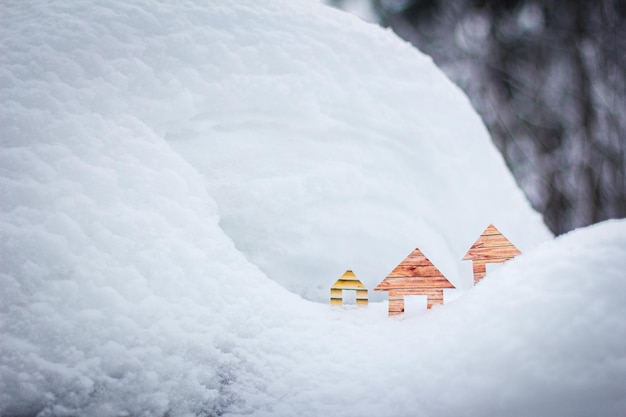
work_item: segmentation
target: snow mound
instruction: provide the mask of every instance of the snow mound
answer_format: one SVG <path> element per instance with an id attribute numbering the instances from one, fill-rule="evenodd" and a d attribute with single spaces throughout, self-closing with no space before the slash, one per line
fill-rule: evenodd
<path id="1" fill-rule="evenodd" d="M 466 249 L 489 223 L 494 223 L 523 251 L 550 237 L 539 216 L 532 211 L 489 139 L 488 134 L 464 95 L 425 57 L 391 33 L 314 2 L 276 0 L 264 5 L 248 0 L 234 4 L 178 5 L 164 2 L 68 4 L 57 3 L 36 8 L 15 3 L 4 6 L 7 102 L 15 102 L 14 113 L 27 108 L 56 112 L 58 118 L 69 113 L 109 119 L 134 118 L 155 135 L 166 140 L 202 174 L 219 211 L 220 225 L 243 254 L 274 280 L 308 299 L 326 301 L 328 283 L 350 268 L 371 289 L 415 246 L 419 246 L 460 290 L 471 288 L 470 266 L 459 261 Z M 37 126 L 35 114 L 16 122 L 24 134 Z"/>
<path id="2" fill-rule="evenodd" d="M 380 318 L 381 310 L 337 312 L 334 321 L 319 322 L 299 331 L 282 341 L 290 353 L 272 366 L 270 392 L 276 392 L 266 408 L 255 415 L 409 416 L 414 415 L 445 416 L 573 416 L 622 415 L 626 409 L 626 351 L 623 344 L 626 339 L 625 307 L 626 287 L 623 272 L 626 267 L 626 221 L 613 221 L 571 233 L 544 244 L 495 270 L 463 298 L 423 314 L 397 320 Z M 263 349 L 262 337 L 257 340 L 259 349 Z"/>
<path id="3" fill-rule="evenodd" d="M 528 409 L 539 415 L 568 415 L 591 408 L 617 415 L 623 408 L 624 326 L 612 317 L 623 316 L 624 222 L 609 223 L 532 249 L 550 235 L 515 185 L 468 102 L 425 57 L 383 30 L 310 1 L 176 3 L 149 1 L 93 1 L 88 5 L 66 1 L 43 4 L 9 1 L 0 5 L 0 98 L 0 252 L 0 416 L 331 415 L 524 415 Z M 485 226 L 493 222 L 523 253 L 455 302 L 428 312 L 410 312 L 401 320 L 388 320 L 384 302 L 362 310 L 336 309 L 300 298 L 326 301 L 328 286 L 350 267 L 370 289 L 417 245 L 460 290 L 471 289 L 471 265 L 459 260 Z"/>
<path id="4" fill-rule="evenodd" d="M 418 245 L 461 292 L 472 287 L 471 267 L 459 260 L 487 224 L 495 223 L 523 252 L 551 236 L 517 187 L 467 98 L 436 68 L 432 61 L 392 34 L 331 9 L 299 1 L 280 4 L 279 10 L 252 16 L 233 6 L 234 13 L 221 19 L 221 25 L 207 36 L 194 32 L 193 39 L 200 45 L 209 45 L 210 65 L 194 57 L 193 66 L 211 77 L 194 78 L 194 111 L 183 124 L 180 119 L 163 127 L 164 137 L 205 177 L 211 194 L 219 206 L 220 224 L 247 258 L 273 279 L 307 299 L 327 302 L 329 285 L 347 269 L 352 269 L 368 288 L 372 288 Z M 178 56 L 169 58 L 167 68 L 180 64 Z"/>
<path id="5" fill-rule="evenodd" d="M 170 407 L 198 414 L 222 408 L 230 401 L 226 382 L 233 371 L 232 339 L 237 332 L 249 333 L 247 320 L 235 317 L 252 315 L 262 301 L 252 290 L 234 306 L 228 302 L 241 286 L 252 288 L 265 277 L 240 254 L 218 226 L 215 203 L 207 196 L 202 179 L 161 140 L 132 117 L 111 120 L 81 114 L 75 116 L 33 111 L 16 113 L 16 120 L 25 122 L 35 114 L 31 127 L 39 127 L 45 133 L 23 135 L 14 142 L 5 139 L 0 157 L 2 219 L 0 225 L 2 254 L 0 396 L 0 415 L 72 415 L 111 416 L 123 410 L 133 414 L 163 415 Z M 266 293 L 259 291 L 258 296 L 269 297 L 270 282 L 265 282 Z"/>

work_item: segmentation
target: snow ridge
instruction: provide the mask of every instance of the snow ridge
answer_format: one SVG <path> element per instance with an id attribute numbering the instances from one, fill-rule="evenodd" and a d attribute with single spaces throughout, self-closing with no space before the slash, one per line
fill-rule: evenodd
<path id="1" fill-rule="evenodd" d="M 624 222 L 607 223 L 534 248 L 550 235 L 516 187 L 466 98 L 424 57 L 389 33 L 311 1 L 208 3 L 93 1 L 88 5 L 65 1 L 36 5 L 4 1 L 0 15 L 1 94 L 0 129 L 0 254 L 0 415 L 72 416 L 355 415 L 527 415 L 618 414 L 623 408 L 625 326 L 613 317 L 623 316 Z M 371 303 L 367 310 L 331 309 L 325 304 L 329 285 L 350 266 L 370 289 L 417 244 L 461 291 L 445 296 L 459 300 L 427 313 L 408 312 L 402 320 L 388 320 L 385 303 Z M 480 231 L 492 221 L 525 253 L 471 288 L 471 266 L 459 260 Z"/>

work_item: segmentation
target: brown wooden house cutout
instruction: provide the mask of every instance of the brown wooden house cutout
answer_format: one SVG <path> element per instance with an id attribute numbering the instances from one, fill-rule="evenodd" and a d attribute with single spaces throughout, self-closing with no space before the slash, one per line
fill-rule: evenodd
<path id="1" fill-rule="evenodd" d="M 417 247 L 380 283 L 373 289 L 376 291 L 389 291 L 389 316 L 398 315 L 404 313 L 404 297 L 411 295 L 427 295 L 427 308 L 429 309 L 436 304 L 443 304 L 443 289 L 452 289 L 456 287 L 449 281 L 445 277 Z"/>
<path id="2" fill-rule="evenodd" d="M 486 263 L 503 263 L 513 258 L 521 253 L 493 224 L 490 224 L 471 247 L 463 258 L 463 260 L 472 260 L 473 266 L 474 284 L 477 284 L 486 274 Z"/>
<path id="3" fill-rule="evenodd" d="M 351 270 L 347 270 L 330 288 L 330 303 L 334 306 L 343 306 L 343 290 L 352 290 L 356 291 L 356 305 L 360 307 L 368 305 L 368 291 L 366 288 Z"/>

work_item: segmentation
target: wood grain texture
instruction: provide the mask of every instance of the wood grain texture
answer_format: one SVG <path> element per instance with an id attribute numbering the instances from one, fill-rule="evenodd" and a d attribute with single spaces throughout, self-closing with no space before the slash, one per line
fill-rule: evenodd
<path id="1" fill-rule="evenodd" d="M 511 259 L 521 253 L 502 233 L 491 224 L 490 224 L 474 243 L 470 248 L 463 258 L 463 260 L 475 260 L 497 258 Z"/>
<path id="2" fill-rule="evenodd" d="M 503 263 L 522 253 L 491 223 L 483 232 L 476 241 L 470 248 L 463 258 L 463 260 L 472 260 L 473 265 L 474 285 L 481 281 L 486 274 L 486 263 Z"/>
<path id="3" fill-rule="evenodd" d="M 351 290 L 356 292 L 356 305 L 359 307 L 368 306 L 368 291 L 366 288 L 351 270 L 347 270 L 330 288 L 330 304 L 333 306 L 343 306 L 343 290 Z"/>
<path id="4" fill-rule="evenodd" d="M 443 277 L 442 273 L 432 264 L 428 265 L 427 264 L 421 265 L 405 265 L 401 264 L 396 267 L 387 277 L 432 277 L 434 278 Z"/>
<path id="5" fill-rule="evenodd" d="M 484 262 L 474 261 L 473 264 L 473 269 L 474 285 L 476 285 L 486 274 L 486 263 Z"/>
<path id="6" fill-rule="evenodd" d="M 341 298 L 331 298 L 330 300 L 330 304 L 333 306 L 342 306 L 343 304 L 343 302 Z"/>
<path id="7" fill-rule="evenodd" d="M 418 289 L 441 288 L 450 288 L 448 289 L 456 288 L 444 277 L 388 277 L 373 289 L 377 291 L 396 289 Z"/>
<path id="8" fill-rule="evenodd" d="M 443 289 L 451 289 L 455 287 L 432 263 L 417 247 L 397 266 L 396 266 L 386 278 L 373 289 L 377 291 L 388 291 L 389 295 L 389 315 L 398 315 L 404 313 L 404 297 L 412 295 L 427 295 L 427 308 L 431 309 L 434 304 L 443 304 Z"/>
<path id="9" fill-rule="evenodd" d="M 501 259 L 508 260 L 513 258 L 521 253 L 517 248 L 512 245 L 504 247 L 482 247 L 476 248 L 471 250 L 471 257 L 468 259 L 475 260 L 480 260 Z"/>
<path id="10" fill-rule="evenodd" d="M 395 290 L 390 290 L 389 295 L 390 299 L 393 298 L 403 298 L 404 296 L 417 295 L 425 295 L 429 297 L 443 297 L 443 290 L 441 289 L 397 289 Z"/>
<path id="11" fill-rule="evenodd" d="M 389 302 L 389 308 L 388 312 L 390 316 L 394 315 L 398 315 L 404 313 L 404 300 L 405 299 L 402 298 L 398 299 L 390 299 Z"/>

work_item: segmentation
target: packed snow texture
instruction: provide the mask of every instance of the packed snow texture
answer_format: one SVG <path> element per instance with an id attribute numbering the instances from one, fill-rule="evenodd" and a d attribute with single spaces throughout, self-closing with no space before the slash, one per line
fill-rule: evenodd
<path id="1" fill-rule="evenodd" d="M 626 222 L 612 222 L 537 246 L 550 237 L 537 214 L 530 210 L 465 97 L 422 55 L 383 30 L 311 1 L 175 2 L 96 0 L 89 3 L 61 1 L 38 4 L 7 0 L 0 5 L 0 130 L 0 254 L 0 416 L 145 416 L 238 415 L 277 416 L 620 415 L 626 408 L 625 306 Z M 401 319 L 388 319 L 385 302 L 373 303 L 366 309 L 331 309 L 325 304 L 329 286 L 350 267 L 370 289 L 417 245 L 458 288 L 445 294 L 450 303 L 430 311 L 410 311 Z M 487 224 L 495 223 L 525 254 L 492 272 L 479 286 L 472 288 L 471 266 L 459 259 Z"/>
<path id="2" fill-rule="evenodd" d="M 337 11 L 309 1 L 277 1 L 264 6 L 251 2 L 197 6 L 152 3 L 71 5 L 5 6 L 6 95 L 7 113 L 14 141 L 26 135 L 23 125 L 39 130 L 46 117 L 54 118 L 67 133 L 57 135 L 59 140 L 71 132 L 78 139 L 83 124 L 66 116 L 96 118 L 86 126 L 110 123 L 117 128 L 143 129 L 166 141 L 202 174 L 219 213 L 219 223 L 241 253 L 275 281 L 308 299 L 324 302 L 328 296 L 328 282 L 350 268 L 371 289 L 413 248 L 418 245 L 461 291 L 471 287 L 471 266 L 460 261 L 466 249 L 489 223 L 494 223 L 523 251 L 549 237 L 540 217 L 529 208 L 467 99 L 435 67 L 432 62 L 392 35 Z M 38 112 L 14 122 L 14 116 L 30 106 Z M 178 188 L 167 181 L 162 187 Z"/>

